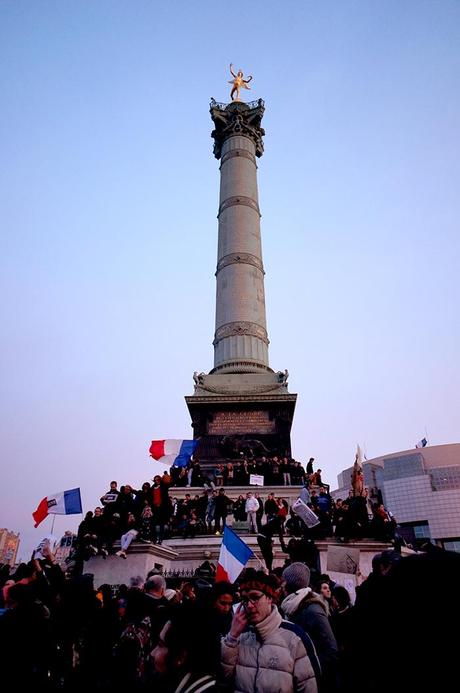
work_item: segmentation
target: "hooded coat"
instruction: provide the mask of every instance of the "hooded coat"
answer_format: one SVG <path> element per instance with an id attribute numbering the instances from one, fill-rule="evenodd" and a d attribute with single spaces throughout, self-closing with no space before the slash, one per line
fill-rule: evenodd
<path id="1" fill-rule="evenodd" d="M 301 627 L 311 637 L 317 652 L 322 671 L 322 682 L 321 691 L 335 691 L 337 687 L 338 655 L 338 646 L 328 618 L 328 608 L 321 596 L 317 594 L 307 587 L 290 594 L 281 603 L 281 611 L 286 618 Z"/>

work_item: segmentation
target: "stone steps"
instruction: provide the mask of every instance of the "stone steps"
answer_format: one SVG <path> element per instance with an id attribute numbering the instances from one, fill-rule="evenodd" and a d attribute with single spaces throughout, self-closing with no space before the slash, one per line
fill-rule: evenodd
<path id="1" fill-rule="evenodd" d="M 246 496 L 247 492 L 258 493 L 265 501 L 269 493 L 274 493 L 276 497 L 284 498 L 289 501 L 291 499 L 295 500 L 299 497 L 302 486 L 254 486 L 216 486 L 214 490 L 218 491 L 223 488 L 226 495 L 232 499 L 237 499 L 239 495 Z M 204 490 L 209 490 L 202 487 L 169 487 L 169 494 L 171 498 L 184 499 L 186 494 L 190 494 L 190 496 L 201 495 Z"/>
<path id="2" fill-rule="evenodd" d="M 138 575 L 145 577 L 152 568 L 165 573 L 176 570 L 187 570 L 192 574 L 205 560 L 217 565 L 222 540 L 222 536 L 210 535 L 200 535 L 193 539 L 185 539 L 178 537 L 165 540 L 161 546 L 136 542 L 129 547 L 126 560 L 112 555 L 105 560 L 100 556 L 92 558 L 85 563 L 85 572 L 94 574 L 95 587 L 105 583 L 115 585 L 123 583 L 128 584 L 130 577 Z M 337 547 L 359 549 L 359 566 L 362 574 L 368 575 L 371 570 L 372 557 L 376 554 L 392 546 L 372 540 L 353 541 L 342 545 L 333 539 L 315 541 L 320 554 L 321 570 L 352 590 L 355 579 L 354 575 L 335 574 L 327 569 L 327 554 L 330 547 Z M 261 567 L 259 548 L 257 544 L 257 534 L 248 534 L 242 537 L 244 541 L 253 551 L 256 558 L 249 561 L 248 565 L 257 569 Z M 274 554 L 274 567 L 282 566 L 287 556 L 282 552 L 278 539 L 276 537 L 273 548 Z M 413 553 L 404 548 L 401 553 Z"/>

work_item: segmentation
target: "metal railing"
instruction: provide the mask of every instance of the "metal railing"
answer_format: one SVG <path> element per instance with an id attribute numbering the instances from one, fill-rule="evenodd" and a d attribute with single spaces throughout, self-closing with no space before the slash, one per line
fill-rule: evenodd
<path id="1" fill-rule="evenodd" d="M 174 569 L 164 570 L 162 573 L 163 577 L 168 578 L 197 578 L 201 577 L 200 574 L 197 574 L 197 569 L 189 568 L 191 569 Z"/>
<path id="2" fill-rule="evenodd" d="M 218 110 L 225 111 L 228 105 L 232 103 L 243 103 L 250 109 L 254 109 L 258 107 L 263 107 L 264 103 L 263 99 L 259 99 L 248 103 L 244 102 L 240 102 L 236 101 L 237 102 L 224 103 L 218 102 L 213 98 L 211 97 L 210 107 Z"/>

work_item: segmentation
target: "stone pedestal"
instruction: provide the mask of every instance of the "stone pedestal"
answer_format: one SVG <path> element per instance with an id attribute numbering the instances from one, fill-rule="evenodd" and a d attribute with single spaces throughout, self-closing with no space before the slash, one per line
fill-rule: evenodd
<path id="1" fill-rule="evenodd" d="M 242 394 L 213 395 L 204 394 L 185 397 L 191 416 L 194 436 L 199 442 L 195 455 L 203 465 L 207 464 L 240 459 L 244 455 L 249 457 L 274 456 L 291 456 L 290 434 L 296 399 L 296 395 L 275 390 L 260 395 Z"/>
<path id="2" fill-rule="evenodd" d="M 91 558 L 85 565 L 85 572 L 93 574 L 96 588 L 105 583 L 113 585 L 128 584 L 130 578 L 139 575 L 145 579 L 150 570 L 154 569 L 168 576 L 182 574 L 189 579 L 204 562 L 209 561 L 216 568 L 223 536 L 204 535 L 191 539 L 175 538 L 165 541 L 162 546 L 139 544 L 132 544 L 128 551 L 127 560 L 113 556 L 104 560 L 100 557 Z M 391 545 L 371 540 L 348 542 L 345 547 L 359 550 L 359 567 L 362 574 L 367 577 L 372 569 L 372 558 L 383 550 L 391 548 Z M 337 544 L 334 539 L 315 541 L 320 554 L 322 572 L 328 573 L 330 577 L 346 587 L 354 598 L 355 575 L 330 571 L 327 566 L 328 547 L 340 546 L 343 550 L 344 544 Z M 249 561 L 248 567 L 260 568 L 262 559 L 255 535 L 242 534 L 242 538 L 253 551 L 256 557 Z M 278 539 L 275 537 L 273 567 L 283 566 L 287 555 L 282 552 Z M 402 556 L 414 553 L 408 549 L 402 548 Z"/>
<path id="3" fill-rule="evenodd" d="M 84 563 L 84 572 L 94 574 L 94 584 L 96 588 L 105 583 L 112 585 L 129 584 L 130 578 L 138 575 L 145 579 L 149 571 L 154 570 L 161 573 L 166 573 L 171 570 L 173 565 L 179 565 L 180 559 L 179 553 L 165 543 L 160 546 L 152 544 L 134 543 L 129 547 L 126 559 L 113 555 L 104 559 L 100 556 L 93 557 Z"/>

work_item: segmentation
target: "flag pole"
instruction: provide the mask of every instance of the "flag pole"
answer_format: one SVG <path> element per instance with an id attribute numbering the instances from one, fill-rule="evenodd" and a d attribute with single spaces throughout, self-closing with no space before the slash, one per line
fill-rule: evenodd
<path id="1" fill-rule="evenodd" d="M 51 533 L 53 536 L 54 532 L 54 526 L 56 514 L 53 514 L 53 518 L 52 522 Z"/>
<path id="2" fill-rule="evenodd" d="M 259 558 L 255 552 L 254 550 L 253 552 L 254 558 L 256 559 L 261 567 L 264 571 L 266 570 L 266 566 Z"/>

